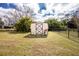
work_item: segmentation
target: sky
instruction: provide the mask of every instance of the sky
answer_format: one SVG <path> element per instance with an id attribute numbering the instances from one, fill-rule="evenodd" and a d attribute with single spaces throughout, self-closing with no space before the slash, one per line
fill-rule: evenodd
<path id="1" fill-rule="evenodd" d="M 79 4 L 77 3 L 27 3 L 25 4 L 32 9 L 33 9 L 34 13 L 33 15 L 35 18 L 36 19 L 40 21 L 44 20 L 45 19 L 52 18 L 52 17 L 56 18 L 61 17 L 59 18 L 64 17 L 64 14 L 70 11 L 72 11 L 78 8 Z M 4 10 L 5 11 L 12 9 L 16 9 L 18 7 L 16 6 L 21 6 L 22 7 L 25 3 L 0 3 L 0 9 Z"/>
<path id="2" fill-rule="evenodd" d="M 51 18 L 60 18 L 64 17 L 64 14 L 69 12 L 72 11 L 72 13 L 74 9 L 75 10 L 78 8 L 79 4 L 75 3 L 40 3 L 36 4 L 27 4 L 33 8 L 36 14 L 37 15 L 35 15 L 38 20 L 41 20 Z"/>

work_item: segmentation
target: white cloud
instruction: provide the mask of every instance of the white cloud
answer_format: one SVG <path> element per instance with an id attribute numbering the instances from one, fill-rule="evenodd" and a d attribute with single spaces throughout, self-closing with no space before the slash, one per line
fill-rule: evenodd
<path id="1" fill-rule="evenodd" d="M 42 12 L 40 13 L 38 12 L 39 11 L 39 6 L 38 3 L 27 3 L 26 5 L 25 3 L 15 3 L 15 5 L 17 5 L 20 9 L 24 9 L 22 8 L 24 4 L 26 6 L 30 7 L 31 9 L 34 10 L 35 13 L 36 15 L 35 16 L 37 20 L 40 20 L 40 21 L 44 19 L 51 18 L 51 17 L 54 17 L 57 18 L 59 16 L 57 15 L 58 13 L 64 13 L 66 11 L 68 12 L 68 11 L 70 11 L 74 9 L 75 10 L 79 6 L 77 3 L 68 3 L 68 4 L 64 3 L 63 5 L 62 3 L 45 3 L 46 4 L 46 10 L 42 10 Z M 2 16 L 3 12 L 5 13 L 9 11 L 12 11 L 12 9 L 3 9 L 3 8 L 0 8 L 0 13 Z M 55 10 L 55 16 L 52 16 L 52 15 L 48 15 L 49 16 L 43 17 L 43 15 L 48 14 L 48 13 L 53 13 L 52 10 Z M 62 17 L 61 15 L 60 17 Z M 2 12 L 2 11 L 4 11 Z"/>
<path id="2" fill-rule="evenodd" d="M 46 5 L 46 10 L 42 10 L 41 15 L 39 12 L 38 14 L 39 8 L 39 7 L 38 3 L 27 3 L 26 5 L 30 7 L 32 9 L 33 9 L 36 14 L 35 18 L 36 16 L 36 19 L 40 19 L 40 20 L 44 18 L 46 18 L 53 17 L 52 15 L 51 15 L 44 17 L 43 16 L 44 14 L 48 14 L 49 12 L 52 13 L 53 13 L 52 10 L 55 10 L 55 14 L 57 14 L 54 16 L 55 18 L 59 17 L 57 15 L 59 13 L 65 13 L 63 12 L 67 11 L 65 12 L 70 11 L 77 8 L 78 6 L 77 5 L 79 4 L 75 3 L 45 3 Z M 20 3 L 18 4 L 17 5 L 23 6 L 25 4 Z M 62 17 L 61 15 L 60 17 Z M 76 6 L 77 6 L 77 7 L 76 8 Z"/>
<path id="3" fill-rule="evenodd" d="M 55 10 L 55 13 L 56 15 L 54 16 L 55 18 L 60 17 L 60 18 L 63 17 L 64 15 L 60 15 L 60 16 L 58 16 L 57 14 L 62 13 L 64 14 L 65 12 L 68 12 L 68 11 L 75 10 L 76 8 L 78 8 L 79 5 L 77 3 L 71 3 L 71 4 L 70 3 L 64 3 L 63 5 L 62 3 L 59 3 L 55 5 L 54 3 L 52 4 L 52 3 L 46 3 L 46 8 L 47 8 L 47 10 L 44 10 L 42 11 L 42 15 L 46 14 L 46 13 L 49 13 L 49 12 L 52 13 L 52 10 Z M 48 15 L 46 18 L 48 17 L 49 18 L 49 17 L 54 17 L 52 15 Z M 43 19 L 43 17 L 41 16 L 41 19 Z M 45 17 L 44 18 L 45 18 Z"/>
<path id="4" fill-rule="evenodd" d="M 38 14 L 39 7 L 37 3 L 28 3 L 27 6 L 28 6 L 32 9 L 33 9 L 36 14 Z"/>

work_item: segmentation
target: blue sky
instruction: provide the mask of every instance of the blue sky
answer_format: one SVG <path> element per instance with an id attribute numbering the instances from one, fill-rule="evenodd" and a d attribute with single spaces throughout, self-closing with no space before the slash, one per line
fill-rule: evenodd
<path id="1" fill-rule="evenodd" d="M 39 19 L 45 19 L 53 17 L 60 17 L 57 15 L 63 16 L 63 12 L 64 14 L 65 12 L 75 10 L 79 5 L 79 4 L 71 3 L 72 4 L 66 3 L 27 3 L 26 5 L 33 9 L 35 13 L 34 15 L 36 18 L 37 19 L 41 20 Z M 16 9 L 18 7 L 16 6 L 21 6 L 22 8 L 23 3 L 0 3 L 0 9 L 4 10 L 5 11 L 9 9 L 9 10 L 12 9 Z"/>
<path id="2" fill-rule="evenodd" d="M 12 3 L 0 3 L 0 7 L 7 9 L 10 8 L 17 8 L 15 7 L 17 6 Z"/>
<path id="3" fill-rule="evenodd" d="M 39 12 L 43 11 L 41 10 L 46 10 L 46 6 L 45 3 L 38 3 L 39 7 Z"/>
<path id="4" fill-rule="evenodd" d="M 16 6 L 18 6 L 13 3 L 0 3 L 0 7 L 6 9 L 12 9 L 10 8 L 15 9 L 16 9 Z M 38 12 L 41 13 L 43 11 L 41 10 L 46 10 L 46 6 L 45 3 L 38 3 L 39 7 L 38 5 L 39 9 Z"/>

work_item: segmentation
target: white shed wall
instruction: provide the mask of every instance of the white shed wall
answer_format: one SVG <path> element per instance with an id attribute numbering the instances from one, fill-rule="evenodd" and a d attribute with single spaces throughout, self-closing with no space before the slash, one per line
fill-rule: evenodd
<path id="1" fill-rule="evenodd" d="M 31 24 L 31 34 L 33 34 L 33 35 L 37 35 L 37 34 L 43 34 L 43 35 L 47 35 L 48 34 L 48 24 L 47 23 L 33 23 Z M 39 25 L 41 25 L 39 26 Z M 39 28 L 40 27 L 40 28 Z"/>

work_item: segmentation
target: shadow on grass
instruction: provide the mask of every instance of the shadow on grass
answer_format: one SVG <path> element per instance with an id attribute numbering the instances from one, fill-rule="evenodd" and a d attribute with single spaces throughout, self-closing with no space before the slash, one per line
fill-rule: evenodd
<path id="1" fill-rule="evenodd" d="M 74 37 L 70 37 L 69 39 L 75 42 L 79 43 L 79 38 L 75 39 Z"/>
<path id="2" fill-rule="evenodd" d="M 79 38 L 76 34 L 78 33 L 74 34 L 71 32 L 70 37 L 69 35 L 69 39 L 68 36 L 68 34 L 65 30 L 64 32 L 62 31 L 58 32 L 55 32 L 61 35 L 63 37 L 67 38 L 70 40 L 74 41 L 75 42 L 79 43 Z"/>
<path id="3" fill-rule="evenodd" d="M 29 35 L 24 36 L 24 38 L 47 38 L 47 35 L 37 35 L 27 34 Z"/>

